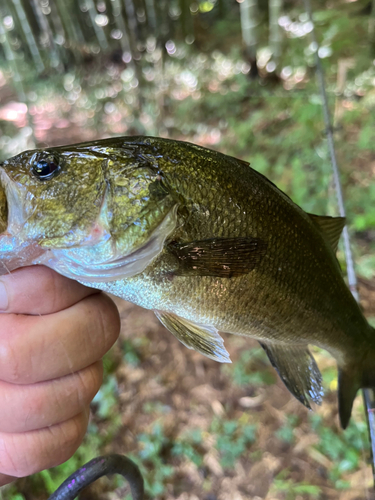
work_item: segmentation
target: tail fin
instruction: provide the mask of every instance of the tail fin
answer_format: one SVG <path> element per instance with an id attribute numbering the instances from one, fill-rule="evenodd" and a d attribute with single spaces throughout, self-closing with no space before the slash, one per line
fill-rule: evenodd
<path id="1" fill-rule="evenodd" d="M 348 425 L 350 420 L 352 410 L 353 402 L 357 393 L 361 386 L 360 380 L 355 371 L 346 367 L 339 369 L 338 378 L 338 402 L 340 423 L 342 428 L 345 430 Z"/>
<path id="2" fill-rule="evenodd" d="M 353 402 L 359 389 L 364 388 L 371 388 L 375 389 L 375 353 L 371 348 L 364 358 L 360 362 L 347 364 L 339 368 L 338 377 L 338 397 L 340 422 L 343 429 L 347 428 L 351 415 Z"/>

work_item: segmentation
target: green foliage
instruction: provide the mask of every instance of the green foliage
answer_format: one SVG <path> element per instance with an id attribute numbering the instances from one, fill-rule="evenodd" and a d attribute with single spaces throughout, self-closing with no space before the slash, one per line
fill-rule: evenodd
<path id="1" fill-rule="evenodd" d="M 165 481 L 173 475 L 173 467 L 165 462 L 163 458 L 163 453 L 169 444 L 169 440 L 165 435 L 161 422 L 156 422 L 149 433 L 142 433 L 138 437 L 141 448 L 137 457 L 132 457 L 139 466 L 143 475 L 145 482 L 145 491 L 152 497 L 162 494 L 165 489 Z"/>
<path id="2" fill-rule="evenodd" d="M 10 486 L 8 487 L 4 487 L 5 492 L 3 497 L 3 493 L 0 489 L 0 500 L 25 500 L 25 496 L 21 494 L 16 492 L 16 488 L 14 486 Z M 6 498 L 5 496 L 6 493 Z"/>
<path id="3" fill-rule="evenodd" d="M 170 412 L 171 411 L 171 407 L 167 405 L 163 405 L 161 402 L 157 401 L 148 401 L 143 404 L 143 405 L 142 409 L 144 413 L 149 414 L 165 414 Z"/>
<path id="4" fill-rule="evenodd" d="M 359 274 L 365 278 L 370 279 L 374 277 L 375 273 L 375 255 L 373 254 L 369 254 L 358 258 L 356 262 L 356 269 Z"/>
<path id="5" fill-rule="evenodd" d="M 221 456 L 220 463 L 225 468 L 233 468 L 236 461 L 245 454 L 251 444 L 255 442 L 257 425 L 247 423 L 247 418 L 236 420 L 221 420 L 216 418 L 212 421 L 211 430 L 216 437 L 216 447 L 219 451 Z"/>
<path id="6" fill-rule="evenodd" d="M 105 380 L 99 391 L 94 398 L 93 402 L 97 407 L 97 415 L 101 418 L 105 419 L 113 416 L 113 411 L 117 404 L 118 396 L 118 387 L 116 377 L 110 374 Z"/>
<path id="7" fill-rule="evenodd" d="M 140 451 L 135 455 L 129 455 L 135 462 L 139 466 L 145 481 L 145 489 L 148 495 L 153 498 L 164 493 L 166 485 L 172 478 L 174 474 L 174 468 L 171 462 L 174 460 L 186 460 L 191 462 L 199 468 L 202 464 L 202 452 L 201 448 L 202 440 L 202 432 L 198 429 L 193 429 L 175 439 L 168 437 L 165 433 L 161 421 L 156 421 L 149 432 L 138 435 L 137 439 L 140 444 Z"/>
<path id="8" fill-rule="evenodd" d="M 295 427 L 297 426 L 298 418 L 296 415 L 287 415 L 286 421 L 283 424 L 276 432 L 275 435 L 281 440 L 285 442 L 290 444 L 294 442 L 294 434 L 293 432 Z"/>
<path id="9" fill-rule="evenodd" d="M 138 351 L 134 342 L 131 342 L 127 340 L 124 340 L 121 345 L 123 353 L 124 353 L 123 358 L 124 362 L 133 366 L 138 366 L 140 363 L 140 359 Z"/>
<path id="10" fill-rule="evenodd" d="M 200 429 L 194 429 L 180 438 L 174 442 L 172 449 L 172 455 L 179 457 L 183 457 L 188 460 L 194 463 L 198 467 L 202 466 L 203 460 L 200 451 L 199 446 L 202 442 L 202 434 Z"/>
<path id="11" fill-rule="evenodd" d="M 234 365 L 223 365 L 222 370 L 232 378 L 234 384 L 239 386 L 254 385 L 268 385 L 274 383 L 275 379 L 274 375 L 264 368 L 270 367 L 265 353 L 262 348 L 252 348 L 254 349 L 244 351 Z"/>
<path id="12" fill-rule="evenodd" d="M 296 500 L 302 496 L 300 495 L 308 495 L 308 499 L 316 499 L 320 498 L 320 494 L 322 491 L 320 487 L 303 482 L 296 483 L 291 479 L 286 477 L 289 473 L 288 471 L 284 470 L 275 478 L 271 487 L 270 494 L 278 496 L 276 497 L 284 500 Z M 283 495 L 280 498 L 280 492 Z"/>
<path id="13" fill-rule="evenodd" d="M 369 449 L 368 438 L 368 432 L 366 422 L 356 422 L 352 419 L 348 428 L 343 432 L 338 434 L 329 427 L 326 422 L 323 422 L 322 417 L 313 413 L 310 417 L 312 427 L 319 437 L 319 443 L 315 446 L 321 453 L 332 460 L 333 466 L 328 472 L 331 481 L 337 489 L 345 489 L 348 485 L 342 477 L 346 472 L 354 470 L 357 467 L 363 451 Z"/>

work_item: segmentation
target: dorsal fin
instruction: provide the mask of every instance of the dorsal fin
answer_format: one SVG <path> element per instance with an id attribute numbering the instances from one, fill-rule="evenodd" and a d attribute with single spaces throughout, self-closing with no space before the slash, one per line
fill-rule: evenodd
<path id="1" fill-rule="evenodd" d="M 342 217 L 319 216 L 314 214 L 307 214 L 320 228 L 326 240 L 330 245 L 335 254 L 337 251 L 338 243 L 343 229 L 346 223 L 346 219 Z"/>

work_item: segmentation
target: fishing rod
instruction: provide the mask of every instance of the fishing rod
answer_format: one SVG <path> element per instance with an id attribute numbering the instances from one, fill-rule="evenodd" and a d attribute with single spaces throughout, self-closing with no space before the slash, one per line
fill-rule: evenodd
<path id="1" fill-rule="evenodd" d="M 333 173 L 336 194 L 339 212 L 340 216 L 346 218 L 346 213 L 338 164 L 336 157 L 332 123 L 330 115 L 325 82 L 324 72 L 319 53 L 319 45 L 317 39 L 310 0 L 303 0 L 307 15 L 312 27 L 311 35 L 315 48 L 316 72 L 319 83 L 319 87 L 322 100 L 324 120 L 326 129 L 325 131 L 326 135 Z M 372 468 L 375 488 L 375 389 L 362 389 L 363 398 L 366 410 L 366 414 L 369 432 L 372 460 Z M 350 239 L 347 226 L 345 225 L 343 232 L 344 251 L 347 269 L 348 286 L 356 301 L 359 302 L 358 285 L 350 243 Z"/>

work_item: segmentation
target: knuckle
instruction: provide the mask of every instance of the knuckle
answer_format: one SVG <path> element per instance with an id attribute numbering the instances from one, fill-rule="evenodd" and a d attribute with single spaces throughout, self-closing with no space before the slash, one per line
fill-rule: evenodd
<path id="1" fill-rule="evenodd" d="M 117 308 L 111 299 L 103 294 L 102 307 L 98 309 L 99 314 L 100 318 L 100 327 L 104 337 L 105 346 L 107 350 L 114 344 L 117 339 L 119 335 L 121 326 L 119 313 Z"/>
<path id="2" fill-rule="evenodd" d="M 27 458 L 17 444 L 13 434 L 0 434 L 0 471 L 4 474 L 16 477 L 22 477 L 31 473 L 29 464 Z"/>
<path id="3" fill-rule="evenodd" d="M 4 339 L 0 343 L 0 367 L 1 378 L 6 381 L 12 383 L 20 383 L 23 376 L 23 372 L 17 350 L 13 344 L 12 338 L 13 339 L 12 335 L 11 335 Z"/>
<path id="4" fill-rule="evenodd" d="M 90 366 L 87 375 L 86 388 L 89 395 L 89 401 L 91 401 L 100 388 L 103 380 L 103 366 L 102 361 L 99 361 L 94 364 Z"/>
<path id="5" fill-rule="evenodd" d="M 120 332 L 120 322 L 118 310 L 110 298 L 103 294 L 91 296 L 85 300 L 85 307 L 82 311 L 85 319 L 85 332 L 84 339 L 88 343 L 87 348 L 96 354 L 98 360 L 107 352 L 117 339 Z M 90 318 L 89 322 L 85 318 Z"/>
<path id="6" fill-rule="evenodd" d="M 19 423 L 21 428 L 26 429 L 29 427 L 30 422 L 34 423 L 37 416 L 38 425 L 41 427 L 43 426 L 43 421 L 45 418 L 45 402 L 42 396 L 33 394 L 32 398 L 30 394 L 25 394 L 24 398 L 20 401 L 20 405 L 17 411 Z"/>
<path id="7" fill-rule="evenodd" d="M 103 375 L 102 362 L 98 361 L 92 365 L 76 373 L 76 377 L 78 378 L 78 382 L 76 384 L 77 404 L 80 409 L 82 409 L 90 403 L 101 386 Z"/>
<path id="8" fill-rule="evenodd" d="M 55 432 L 53 433 L 54 439 L 58 439 L 60 442 L 59 452 L 55 454 L 53 458 L 56 465 L 65 461 L 73 455 L 82 442 L 87 428 L 88 419 L 86 418 L 86 414 L 89 410 L 87 408 L 87 411 L 83 412 L 69 420 L 66 421 L 58 425 L 57 432 L 59 436 L 55 436 Z"/>
<path id="9" fill-rule="evenodd" d="M 60 302 L 60 298 L 58 282 L 58 275 L 51 269 L 44 266 L 40 268 L 43 273 L 43 300 L 45 300 L 45 297 L 48 297 L 48 309 L 51 311 L 55 311 L 58 307 L 58 303 Z"/>

